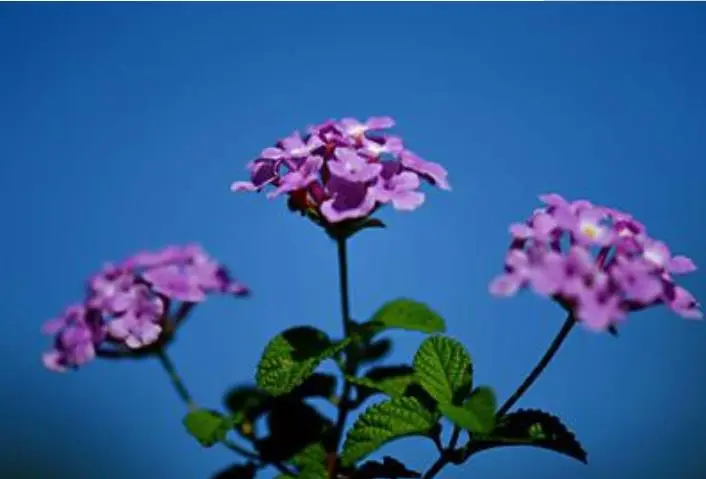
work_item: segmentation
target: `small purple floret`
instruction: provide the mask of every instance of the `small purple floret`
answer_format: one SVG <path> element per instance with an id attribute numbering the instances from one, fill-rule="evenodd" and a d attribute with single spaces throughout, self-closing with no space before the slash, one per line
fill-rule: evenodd
<path id="1" fill-rule="evenodd" d="M 239 181 L 232 184 L 231 190 L 257 192 L 267 187 L 273 188 L 267 195 L 270 199 L 285 194 L 289 196 L 288 206 L 300 212 L 311 211 L 321 216 L 329 223 L 365 218 L 385 204 L 390 204 L 398 211 L 412 211 L 423 204 L 425 196 L 419 189 L 423 180 L 442 189 L 449 190 L 448 173 L 440 165 L 422 159 L 406 149 L 402 138 L 382 132 L 396 125 L 391 117 L 372 117 L 365 121 L 348 118 L 327 121 L 307 128 L 305 136 L 296 132 L 262 151 L 259 157 L 248 166 L 251 176 L 249 181 Z"/>
<path id="2" fill-rule="evenodd" d="M 43 355 L 43 361 L 46 367 L 55 371 L 64 371 L 78 368 L 95 358 L 105 344 L 132 349 L 138 349 L 152 344 L 159 340 L 167 321 L 171 320 L 168 307 L 174 303 L 191 304 L 203 301 L 209 294 L 230 294 L 243 297 L 249 293 L 247 287 L 232 278 L 223 266 L 212 259 L 197 245 L 170 246 L 158 251 L 142 251 L 116 265 L 106 265 L 101 272 L 89 278 L 86 298 L 83 303 L 69 307 L 63 314 L 44 325 L 43 332 L 54 336 L 54 347 Z"/>
<path id="3" fill-rule="evenodd" d="M 663 303 L 682 317 L 701 318 L 702 314 L 698 303 L 688 291 L 675 283 L 672 275 L 692 272 L 697 268 L 690 258 L 679 255 L 673 256 L 665 243 L 649 237 L 644 226 L 629 215 L 614 209 L 594 205 L 586 200 L 570 202 L 555 193 L 539 197 L 546 206 L 535 211 L 527 222 L 513 224 L 510 228 L 512 241 L 505 263 L 505 272 L 490 283 L 490 293 L 499 296 L 511 296 L 521 289 L 530 288 L 537 294 L 553 298 L 572 313 L 574 317 L 590 329 L 602 331 L 614 326 L 623 320 L 627 314 Z"/>

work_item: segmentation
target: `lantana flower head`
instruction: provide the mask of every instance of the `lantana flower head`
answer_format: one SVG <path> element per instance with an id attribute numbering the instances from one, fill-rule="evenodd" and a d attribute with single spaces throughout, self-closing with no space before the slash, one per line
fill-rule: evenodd
<path id="1" fill-rule="evenodd" d="M 593 204 L 584 200 L 570 202 L 555 193 L 539 197 L 545 206 L 534 211 L 526 222 L 510 225 L 511 244 L 505 260 L 505 272 L 490 283 L 490 292 L 498 296 L 512 296 L 521 289 L 530 288 L 539 295 L 551 297 L 571 312 L 576 320 L 595 330 L 612 329 L 629 313 L 660 304 L 665 305 L 681 316 L 689 318 L 702 318 L 700 306 L 688 291 L 676 283 L 674 276 L 695 271 L 696 267 L 690 258 L 680 255 L 673 256 L 666 244 L 649 236 L 644 225 L 627 213 Z"/>
<path id="2" fill-rule="evenodd" d="M 170 246 L 158 251 L 141 252 L 118 264 L 106 266 L 88 280 L 84 301 L 70 306 L 60 316 L 44 324 L 43 331 L 54 336 L 54 347 L 43 355 L 43 362 L 48 369 L 59 371 L 77 368 L 94 359 L 101 351 L 124 352 L 141 349 L 156 343 L 167 329 L 175 327 L 174 318 L 169 315 L 171 311 L 185 311 L 211 294 L 232 294 L 236 296 L 246 296 L 249 290 L 241 283 L 231 278 L 226 268 L 212 259 L 197 245 Z"/>
<path id="3" fill-rule="evenodd" d="M 396 124 L 390 117 L 372 117 L 363 122 L 350 118 L 331 120 L 308 128 L 304 135 L 297 131 L 262 151 L 257 159 L 247 165 L 251 180 L 234 182 L 230 188 L 234 191 L 260 191 L 269 187 L 268 197 L 288 196 L 290 208 L 328 224 L 366 218 L 383 205 L 390 204 L 395 210 L 406 211 L 414 210 L 424 202 L 424 193 L 418 191 L 423 181 L 445 190 L 450 190 L 446 171 L 441 165 L 424 160 L 406 148 L 401 138 L 384 132 Z"/>

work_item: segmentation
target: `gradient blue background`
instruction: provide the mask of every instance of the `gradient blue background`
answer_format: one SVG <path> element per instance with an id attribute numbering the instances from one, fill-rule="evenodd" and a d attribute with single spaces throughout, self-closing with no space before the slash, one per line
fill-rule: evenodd
<path id="1" fill-rule="evenodd" d="M 407 295 L 429 302 L 447 318 L 449 330 L 471 348 L 479 382 L 493 384 L 502 399 L 514 389 L 559 327 L 563 315 L 555 306 L 528 294 L 503 302 L 487 295 L 487 283 L 501 268 L 509 223 L 523 218 L 537 205 L 536 194 L 553 191 L 633 211 L 658 236 L 705 265 L 706 95 L 706 9 L 704 5 L 452 5 L 448 4 L 186 5 L 4 5 L 0 6 L 0 203 L 3 217 L 2 322 L 0 421 L 6 477 L 26 477 L 7 471 L 9 458 L 55 469 L 35 477 L 202 479 L 230 462 L 230 453 L 218 447 L 204 452 L 182 431 L 182 406 L 156 363 L 93 363 L 77 374 L 57 375 L 43 371 L 38 357 L 50 341 L 38 332 L 41 323 L 81 296 L 84 278 L 107 260 L 121 258 L 135 250 L 198 239 L 256 292 L 251 300 L 216 299 L 199 308 L 172 353 L 199 403 L 218 407 L 224 387 L 250 379 L 262 347 L 274 333 L 292 324 L 310 323 L 336 333 L 339 327 L 334 246 L 320 231 L 287 211 L 282 202 L 228 192 L 231 181 L 245 177 L 244 164 L 278 137 L 328 117 L 391 114 L 413 150 L 448 167 L 454 192 L 430 192 L 428 202 L 415 214 L 384 214 L 390 229 L 361 235 L 350 246 L 353 314 L 362 319 L 388 298 Z M 706 325 L 682 320 L 660 308 L 632 318 L 619 340 L 578 330 L 521 406 L 540 406 L 562 416 L 590 452 L 590 467 L 542 451 L 517 449 L 480 454 L 461 469 L 447 468 L 440 478 L 543 478 L 700 477 L 704 474 Z M 432 443 L 410 439 L 385 448 L 422 470 L 435 458 Z M 409 359 L 422 337 L 401 333 L 393 361 Z M 702 273 L 684 279 L 684 284 L 704 299 L 706 282 Z"/>

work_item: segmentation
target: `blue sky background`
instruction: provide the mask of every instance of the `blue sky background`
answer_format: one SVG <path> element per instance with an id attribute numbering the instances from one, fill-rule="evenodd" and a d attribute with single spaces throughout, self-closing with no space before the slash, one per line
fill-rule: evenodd
<path id="1" fill-rule="evenodd" d="M 244 165 L 262 148 L 293 130 L 330 117 L 390 114 L 398 120 L 398 131 L 418 154 L 447 166 L 454 192 L 431 192 L 423 208 L 412 214 L 382 214 L 391 228 L 358 236 L 351 246 L 352 308 L 362 319 L 388 298 L 410 296 L 428 302 L 447 318 L 449 331 L 470 347 L 479 381 L 493 385 L 502 399 L 512 392 L 560 326 L 563 314 L 553 305 L 527 294 L 513 300 L 497 301 L 487 294 L 487 282 L 501 269 L 508 224 L 524 217 L 537 205 L 536 195 L 552 191 L 630 210 L 645 222 L 653 233 L 705 266 L 706 94 L 706 6 L 697 4 L 588 5 L 314 4 L 130 4 L 5 5 L 0 6 L 0 206 L 3 218 L 2 325 L 0 419 L 5 467 L 10 459 L 54 469 L 40 477 L 96 478 L 151 477 L 202 479 L 231 461 L 227 450 L 202 450 L 182 431 L 182 406 L 156 363 L 93 363 L 77 374 L 57 375 L 43 371 L 38 357 L 50 341 L 38 332 L 41 323 L 81 296 L 84 278 L 107 260 L 120 259 L 135 250 L 198 240 L 255 290 L 250 300 L 216 299 L 199 308 L 171 353 L 200 403 L 218 407 L 224 387 L 250 379 L 261 350 L 272 335 L 289 325 L 310 323 L 336 334 L 339 326 L 334 245 L 318 230 L 287 211 L 282 202 L 228 192 L 231 181 L 245 177 Z M 660 308 L 632 318 L 619 340 L 578 330 L 521 406 L 542 407 L 563 417 L 590 453 L 590 467 L 547 452 L 517 449 L 480 454 L 462 469 L 448 468 L 440 477 L 576 479 L 634 477 L 703 477 L 706 430 L 705 399 L 706 325 L 683 320 Z M 409 439 L 385 448 L 421 470 L 435 459 L 432 443 Z M 409 359 L 422 337 L 401 333 L 391 362 Z M 706 298 L 706 282 L 701 272 L 683 280 L 696 294 Z M 0 471 L 3 477 L 35 477 Z"/>

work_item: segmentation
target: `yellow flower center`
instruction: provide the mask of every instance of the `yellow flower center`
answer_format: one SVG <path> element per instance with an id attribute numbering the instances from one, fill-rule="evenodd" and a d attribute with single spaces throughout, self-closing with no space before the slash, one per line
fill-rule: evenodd
<path id="1" fill-rule="evenodd" d="M 599 237 L 602 231 L 601 227 L 593 223 L 589 222 L 585 222 L 580 225 L 580 230 L 584 235 L 590 239 L 594 240 Z"/>

